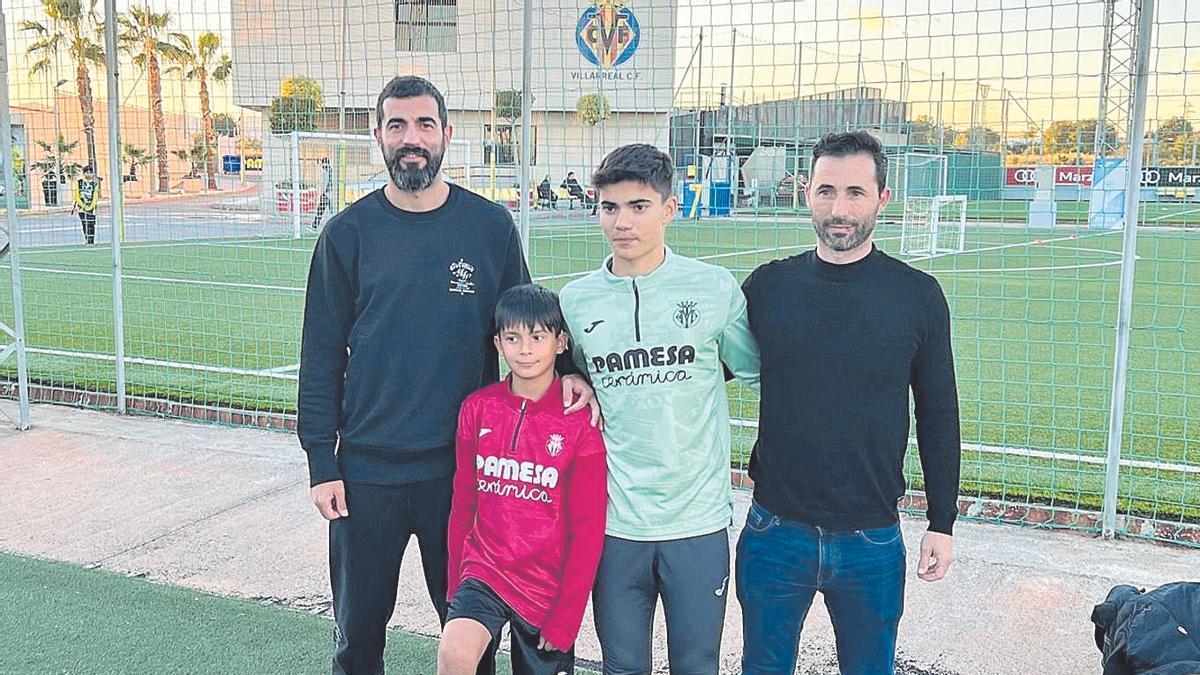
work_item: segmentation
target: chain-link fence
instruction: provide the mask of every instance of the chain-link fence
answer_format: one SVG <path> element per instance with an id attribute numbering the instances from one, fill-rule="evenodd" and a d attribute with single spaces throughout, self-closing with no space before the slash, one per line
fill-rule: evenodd
<path id="1" fill-rule="evenodd" d="M 376 93 L 394 74 L 423 74 L 445 92 L 455 136 L 444 165 L 448 178 L 509 207 L 522 230 L 533 275 L 554 289 L 598 266 L 609 249 L 594 216 L 589 174 L 606 152 L 626 142 L 653 142 L 676 160 L 680 216 L 667 232 L 673 251 L 726 266 L 741 279 L 759 264 L 809 249 L 814 240 L 803 193 L 812 145 L 824 133 L 866 127 L 887 146 L 894 197 L 876 227 L 878 246 L 937 276 L 951 303 L 962 412 L 964 509 L 970 516 L 1096 530 L 1107 499 L 1121 517 L 1107 522 L 1123 533 L 1191 543 L 1200 541 L 1200 287 L 1194 267 L 1200 260 L 1200 117 L 1187 93 L 1200 82 L 1200 7 L 1191 2 L 1003 0 L 814 3 L 747 0 L 548 0 L 530 5 L 506 0 L 265 0 L 120 2 L 107 46 L 104 6 L 91 1 L 16 0 L 5 6 L 13 173 L 5 183 L 20 251 L 0 272 L 19 283 L 32 398 L 237 423 L 290 426 L 294 418 L 304 280 L 314 239 L 328 216 L 384 183 L 386 173 L 371 133 Z M 757 397 L 733 384 L 734 469 L 743 468 L 755 436 Z M 911 508 L 921 508 L 919 466 L 910 452 Z M 1149 71 L 1138 97 L 1138 46 L 1148 46 Z M 18 324 L 11 296 L 0 297 L 0 322 Z M 1140 139 L 1140 180 L 1130 181 L 1132 152 Z M 1135 207 L 1137 229 L 1126 228 L 1125 204 Z M 11 358 L 2 365 L 14 381 L 18 364 Z M 95 200 L 94 238 L 85 230 Z M 119 184 L 123 209 L 110 203 Z"/>

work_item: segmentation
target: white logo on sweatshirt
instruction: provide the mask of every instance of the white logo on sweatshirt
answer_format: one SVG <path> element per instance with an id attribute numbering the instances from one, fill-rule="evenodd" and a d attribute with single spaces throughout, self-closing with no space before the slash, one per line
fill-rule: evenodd
<path id="1" fill-rule="evenodd" d="M 559 434 L 551 434 L 546 445 L 546 451 L 551 457 L 555 457 L 562 453 L 564 437 Z"/>
<path id="2" fill-rule="evenodd" d="M 449 291 L 460 295 L 473 294 L 475 285 L 474 276 L 476 269 L 474 266 L 460 257 L 459 261 L 453 263 L 449 266 L 450 278 L 450 284 Z"/>
<path id="3" fill-rule="evenodd" d="M 550 493 L 556 488 L 559 478 L 559 473 L 557 468 L 528 461 L 518 461 L 514 459 L 492 456 L 477 455 L 477 470 L 480 474 L 477 481 L 477 492 L 482 493 L 490 493 L 513 498 L 550 504 L 555 502 Z"/>
<path id="4" fill-rule="evenodd" d="M 489 433 L 491 433 L 492 429 L 488 428 L 481 428 L 479 431 L 478 438 L 482 438 L 483 437 Z"/>
<path id="5" fill-rule="evenodd" d="M 514 459 L 492 456 L 477 455 L 477 470 L 481 470 L 483 477 L 515 481 L 551 489 L 555 488 L 559 479 L 559 470 L 552 466 L 546 466 L 529 461 L 518 461 Z"/>

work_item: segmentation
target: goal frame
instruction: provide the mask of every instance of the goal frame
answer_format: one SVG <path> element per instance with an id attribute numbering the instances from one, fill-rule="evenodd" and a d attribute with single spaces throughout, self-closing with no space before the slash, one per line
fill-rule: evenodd
<path id="1" fill-rule="evenodd" d="M 904 200 L 904 210 L 901 233 L 901 254 L 908 257 L 927 257 L 964 252 L 965 242 L 967 199 L 965 195 L 910 196 Z M 948 213 L 948 204 L 958 204 L 957 215 Z M 951 228 L 956 228 L 956 236 L 946 237 L 946 231 Z M 913 244 L 918 236 L 921 243 L 928 237 L 928 244 Z M 948 240 L 952 243 L 948 246 L 941 244 Z"/>
<path id="2" fill-rule="evenodd" d="M 303 163 L 307 160 L 300 154 L 303 141 L 310 140 L 323 141 L 336 148 L 338 143 L 368 146 L 376 153 L 378 144 L 373 135 L 322 132 L 294 131 L 289 134 L 288 174 L 292 188 L 291 202 L 292 229 L 294 238 L 301 238 L 304 232 L 303 223 L 307 216 L 298 205 L 302 204 Z M 452 139 L 443 159 L 442 171 L 447 180 L 471 189 L 472 159 L 472 143 L 468 140 Z M 377 179 L 369 182 L 381 186 L 387 183 L 386 169 L 378 155 L 374 155 L 378 164 Z M 338 185 L 338 207 L 344 207 L 343 201 L 346 185 Z"/>

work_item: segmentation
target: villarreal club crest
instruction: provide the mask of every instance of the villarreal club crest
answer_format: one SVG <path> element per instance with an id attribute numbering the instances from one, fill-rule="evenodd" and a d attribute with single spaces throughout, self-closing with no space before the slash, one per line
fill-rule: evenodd
<path id="1" fill-rule="evenodd" d="M 597 0 L 594 4 L 583 11 L 577 24 L 576 39 L 579 50 L 589 62 L 604 70 L 608 70 L 620 65 L 629 59 L 636 51 L 640 38 L 640 27 L 634 14 L 624 0 Z"/>

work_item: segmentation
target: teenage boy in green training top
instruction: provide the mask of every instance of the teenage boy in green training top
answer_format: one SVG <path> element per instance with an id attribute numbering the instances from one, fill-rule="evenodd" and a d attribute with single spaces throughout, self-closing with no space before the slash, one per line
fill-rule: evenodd
<path id="1" fill-rule="evenodd" d="M 650 145 L 634 144 L 616 149 L 606 157 L 591 179 L 598 192 L 600 220 L 612 252 L 600 269 L 567 285 L 561 293 L 562 307 L 576 344 L 575 358 L 590 376 L 606 417 L 604 434 L 608 450 L 609 500 L 605 543 L 593 595 L 595 622 L 602 649 L 605 675 L 650 673 L 653 610 L 660 596 L 664 605 L 672 674 L 707 675 L 717 673 L 729 574 L 728 528 L 731 523 L 730 442 L 725 367 L 746 384 L 758 386 L 759 354 L 747 322 L 745 298 L 728 270 L 674 254 L 664 243 L 665 228 L 677 213 L 677 199 L 672 193 L 673 166 L 670 157 Z"/>

